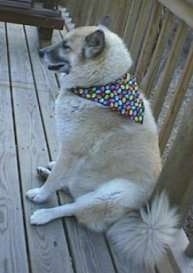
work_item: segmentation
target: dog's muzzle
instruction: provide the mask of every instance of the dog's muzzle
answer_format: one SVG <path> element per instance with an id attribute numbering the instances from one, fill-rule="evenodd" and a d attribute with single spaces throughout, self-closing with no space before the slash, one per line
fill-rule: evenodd
<path id="1" fill-rule="evenodd" d="M 39 50 L 39 56 L 43 59 L 44 59 L 45 64 L 47 64 L 47 68 L 52 71 L 60 72 L 62 73 L 69 74 L 70 72 L 71 67 L 69 61 L 61 58 L 60 59 L 55 56 L 54 57 L 52 56 L 53 54 L 50 48 L 44 48 Z"/>

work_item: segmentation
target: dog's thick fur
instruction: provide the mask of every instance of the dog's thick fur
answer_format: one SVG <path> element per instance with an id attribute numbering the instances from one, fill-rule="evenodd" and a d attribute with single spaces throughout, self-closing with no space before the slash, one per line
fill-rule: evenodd
<path id="1" fill-rule="evenodd" d="M 86 87 L 107 84 L 119 78 L 130 70 L 132 63 L 131 57 L 122 40 L 104 26 L 78 28 L 66 34 L 65 41 L 55 46 L 45 49 L 42 54 L 50 69 L 61 72 L 62 88 L 56 102 L 56 115 L 57 131 L 60 148 L 58 157 L 52 171 L 44 168 L 38 168 L 39 173 L 49 177 L 42 187 L 27 191 L 27 197 L 34 202 L 44 202 L 57 190 L 63 189 L 69 191 L 74 199 L 73 203 L 54 208 L 37 210 L 31 217 L 31 224 L 44 224 L 54 219 L 65 216 L 76 216 L 79 222 L 96 231 L 107 231 L 107 235 L 123 250 L 129 255 L 134 257 L 137 262 L 153 265 L 157 262 L 163 253 L 166 246 L 171 242 L 177 221 L 175 211 L 170 209 L 167 197 L 163 194 L 155 199 L 151 205 L 144 206 L 150 197 L 155 187 L 161 168 L 161 162 L 158 144 L 158 134 L 155 122 L 148 102 L 144 96 L 145 113 L 143 125 L 136 123 L 94 102 L 79 97 L 70 92 L 70 88 L 79 86 Z"/>

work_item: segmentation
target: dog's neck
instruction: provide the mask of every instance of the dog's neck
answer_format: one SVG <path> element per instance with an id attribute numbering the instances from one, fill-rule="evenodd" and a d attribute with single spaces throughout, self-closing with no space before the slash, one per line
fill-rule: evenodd
<path id="1" fill-rule="evenodd" d="M 143 123 L 144 115 L 145 108 L 144 107 L 143 98 L 141 93 L 139 90 L 135 77 L 131 78 L 129 73 L 126 73 L 124 76 L 117 80 L 105 85 L 86 88 L 79 87 L 75 88 L 71 88 L 70 91 L 79 96 L 83 98 L 97 102 L 109 108 L 114 111 L 118 112 L 129 119 L 141 124 Z"/>

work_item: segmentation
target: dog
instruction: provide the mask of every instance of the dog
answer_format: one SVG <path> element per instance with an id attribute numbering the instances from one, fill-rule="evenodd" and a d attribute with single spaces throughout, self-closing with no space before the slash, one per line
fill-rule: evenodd
<path id="1" fill-rule="evenodd" d="M 48 179 L 41 187 L 29 190 L 26 194 L 29 199 L 36 203 L 46 202 L 57 190 L 69 191 L 74 201 L 71 203 L 48 209 L 40 209 L 34 212 L 31 217 L 31 224 L 42 225 L 60 217 L 75 216 L 79 222 L 92 230 L 99 232 L 105 231 L 107 235 L 115 244 L 119 248 L 138 262 L 152 267 L 157 263 L 165 252 L 165 248 L 171 243 L 175 234 L 178 220 L 176 210 L 171 208 L 166 194 L 162 193 L 153 199 L 152 203 L 147 203 L 155 188 L 161 169 L 161 160 L 158 141 L 158 132 L 149 102 L 142 93 L 133 77 L 129 73 L 132 63 L 132 58 L 122 39 L 102 23 L 97 26 L 79 27 L 65 34 L 64 40 L 57 44 L 41 50 L 41 56 L 49 69 L 60 74 L 62 88 L 56 101 L 56 124 L 59 147 L 59 153 L 55 163 L 51 162 L 47 168 L 41 167 L 37 169 L 39 175 Z M 126 97 L 128 88 L 130 93 L 130 101 L 121 97 L 123 90 Z M 121 87 L 113 91 L 117 83 Z M 126 100 L 125 106 L 121 103 Z M 134 114 L 132 107 L 134 103 Z M 133 93 L 135 98 L 133 102 Z"/>

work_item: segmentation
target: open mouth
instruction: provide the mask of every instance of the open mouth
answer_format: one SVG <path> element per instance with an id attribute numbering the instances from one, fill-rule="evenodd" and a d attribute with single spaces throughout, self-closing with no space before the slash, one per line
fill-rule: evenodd
<path id="1" fill-rule="evenodd" d="M 50 64 L 48 65 L 48 69 L 52 71 L 59 72 L 67 74 L 71 73 L 70 72 L 70 67 L 69 62 L 62 62 L 60 63 Z"/>
<path id="2" fill-rule="evenodd" d="M 60 69 L 64 67 L 64 64 L 62 63 L 60 64 L 52 64 L 48 65 L 48 69 L 54 71 L 60 70 Z"/>

